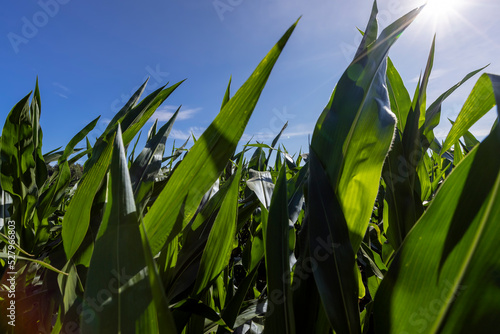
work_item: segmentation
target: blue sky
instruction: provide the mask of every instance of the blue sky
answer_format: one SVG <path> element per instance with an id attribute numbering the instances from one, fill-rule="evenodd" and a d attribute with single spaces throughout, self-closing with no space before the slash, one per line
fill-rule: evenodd
<path id="1" fill-rule="evenodd" d="M 233 93 L 245 81 L 259 62 L 284 32 L 299 16 L 303 16 L 271 75 L 243 137 L 270 143 L 286 120 L 290 122 L 282 141 L 291 153 L 307 150 L 308 138 L 336 83 L 349 63 L 360 37 L 356 27 L 364 29 L 372 6 L 372 0 L 341 1 L 337 0 L 177 0 L 171 1 L 149 0 L 140 1 L 122 0 L 43 0 L 39 1 L 7 1 L 0 14 L 0 74 L 0 120 L 2 124 L 13 105 L 34 88 L 35 80 L 39 76 L 42 104 L 42 126 L 44 133 L 44 152 L 66 145 L 72 136 L 98 115 L 102 120 L 90 136 L 92 142 L 137 87 L 149 76 L 148 92 L 165 84 L 187 79 L 166 102 L 156 116 L 164 123 L 181 103 L 182 109 L 171 135 L 179 145 L 192 132 L 198 137 L 217 114 L 229 77 L 233 78 Z M 436 56 L 433 75 L 428 88 L 428 104 L 468 73 L 490 63 L 486 72 L 500 74 L 500 36 L 498 32 L 498 17 L 500 2 L 496 0 L 460 0 L 448 9 L 449 15 L 438 16 L 427 8 L 399 39 L 390 54 L 410 92 L 414 91 L 419 75 L 424 68 L 433 36 L 437 32 Z M 451 96 L 443 106 L 442 125 L 435 132 L 443 140 L 449 127 L 446 117 L 455 119 L 478 75 Z M 384 27 L 424 1 L 379 0 L 380 24 Z M 494 113 L 490 113 L 472 129 L 480 137 L 486 135 L 494 120 Z"/>

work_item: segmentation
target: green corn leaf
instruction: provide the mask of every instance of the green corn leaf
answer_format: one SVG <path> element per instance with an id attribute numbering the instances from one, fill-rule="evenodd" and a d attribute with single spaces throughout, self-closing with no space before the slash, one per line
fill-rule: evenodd
<path id="1" fill-rule="evenodd" d="M 112 148 L 112 144 L 114 137 L 102 141 L 107 144 L 102 150 L 97 161 L 90 167 L 81 180 L 79 185 L 68 207 L 63 220 L 62 239 L 67 259 L 71 259 L 78 249 L 82 242 L 88 230 L 90 220 L 92 204 L 95 197 L 100 187 L 101 183 L 105 177 L 111 160 Z"/>
<path id="2" fill-rule="evenodd" d="M 354 62 L 366 56 L 367 50 L 370 45 L 376 41 L 378 32 L 378 24 L 377 20 L 378 8 L 377 3 L 375 0 L 372 7 L 371 15 L 368 23 L 364 33 L 360 31 L 363 36 L 362 40 L 358 48 L 354 58 Z"/>
<path id="3" fill-rule="evenodd" d="M 44 155 L 44 159 L 46 164 L 47 164 L 51 162 L 58 161 L 64 154 L 64 150 L 60 151 L 58 151 L 61 147 L 58 148 Z M 83 148 L 74 148 L 72 152 L 71 151 L 69 155 L 70 155 L 74 153 L 79 152 L 80 155 L 82 150 L 83 152 Z M 89 149 L 84 150 L 85 154 L 92 152 L 92 147 L 89 151 Z"/>
<path id="4" fill-rule="evenodd" d="M 43 133 L 40 124 L 41 106 L 41 102 L 38 83 L 38 77 L 37 76 L 36 83 L 30 108 L 32 128 L 33 130 L 33 139 L 34 149 L 33 153 L 36 167 L 35 168 L 36 179 L 37 187 L 41 189 L 47 177 L 47 169 L 43 158 L 42 149 L 42 145 Z"/>
<path id="5" fill-rule="evenodd" d="M 71 159 L 68 160 L 68 163 L 70 166 L 74 164 L 78 161 L 84 156 L 90 154 L 88 153 L 92 151 L 92 147 L 91 149 L 86 149 L 86 150 L 74 155 Z"/>
<path id="6" fill-rule="evenodd" d="M 464 156 L 464 155 L 461 148 L 459 141 L 457 141 L 454 146 L 454 164 L 457 165 L 463 160 Z"/>
<path id="7" fill-rule="evenodd" d="M 406 120 L 411 107 L 411 100 L 408 92 L 404 85 L 403 81 L 400 75 L 392 62 L 390 58 L 388 58 L 387 77 L 387 86 L 389 94 L 390 99 L 390 103 L 392 112 L 396 115 L 397 119 L 397 126 L 398 130 L 402 132 L 404 129 L 406 124 Z"/>
<path id="8" fill-rule="evenodd" d="M 415 111 L 419 110 L 418 111 L 419 118 L 418 127 L 419 129 L 424 124 L 426 113 L 425 115 L 427 96 L 427 88 L 430 77 L 432 71 L 434 60 L 436 35 L 434 35 L 428 59 L 424 73 L 419 91 L 418 97 L 415 106 Z"/>
<path id="9" fill-rule="evenodd" d="M 169 303 L 166 297 L 166 294 L 162 285 L 157 266 L 150 248 L 143 222 L 141 221 L 141 229 L 143 233 L 141 235 L 143 248 L 145 255 L 145 260 L 148 270 L 149 283 L 151 287 L 151 291 L 155 305 L 156 311 L 156 318 L 152 317 L 153 321 L 158 321 L 158 332 L 162 334 L 175 333 L 177 331 L 173 317 L 169 307 Z"/>
<path id="10" fill-rule="evenodd" d="M 162 309 L 166 314 L 158 311 L 157 305 L 154 301 L 152 283 L 155 279 L 154 271 L 149 270 L 144 271 L 145 267 L 151 268 L 152 262 L 152 255 L 146 251 L 147 247 L 143 243 L 148 241 L 141 239 L 139 218 L 136 209 L 130 180 L 128 172 L 128 165 L 121 134 L 121 129 L 118 125 L 113 151 L 113 157 L 110 169 L 110 176 L 108 200 L 103 220 L 99 230 L 87 277 L 82 310 L 81 329 L 83 334 L 88 333 L 161 333 L 176 332 L 167 307 Z M 158 318 L 163 313 L 167 318 Z"/>
<path id="11" fill-rule="evenodd" d="M 160 170 L 166 141 L 169 134 L 172 128 L 180 108 L 179 108 L 167 123 L 160 128 L 147 142 L 145 147 L 130 167 L 130 176 L 137 204 L 140 205 L 139 212 L 142 212 L 143 203 L 151 195 L 155 177 Z"/>
<path id="12" fill-rule="evenodd" d="M 331 330 L 331 326 L 321 301 L 313 273 L 314 269 L 314 260 L 319 259 L 324 259 L 325 253 L 325 247 L 316 249 L 311 253 L 309 247 L 309 228 L 307 227 L 309 222 L 307 213 L 302 223 L 303 229 L 298 239 L 297 246 L 297 250 L 301 249 L 293 271 L 292 291 L 293 291 L 294 314 L 299 315 L 296 320 L 295 324 L 297 333 L 327 333 Z"/>
<path id="13" fill-rule="evenodd" d="M 123 134 L 124 144 L 128 145 L 150 118 L 156 110 L 175 90 L 179 86 L 183 83 L 184 80 L 164 89 L 160 89 L 152 93 L 138 104 L 137 106 L 131 109 L 123 119 Z"/>
<path id="14" fill-rule="evenodd" d="M 500 269 L 498 239 L 500 232 L 500 171 L 500 130 L 498 126 L 483 142 L 469 153 L 447 178 L 425 213 L 409 234 L 394 259 L 377 292 L 374 308 L 376 332 L 385 333 L 450 333 L 479 331 L 483 332 L 495 332 L 497 328 L 497 316 L 500 312 L 500 291 L 498 287 L 498 273 Z M 497 95 L 500 90 L 499 76 L 491 76 Z"/>
<path id="15" fill-rule="evenodd" d="M 499 77 L 483 74 L 478 80 L 462 108 L 442 147 L 441 152 L 444 152 L 451 148 L 454 143 L 461 137 L 465 135 L 472 125 L 473 125 L 483 116 L 495 106 L 495 98 L 492 84 L 495 85 Z"/>
<path id="16" fill-rule="evenodd" d="M 197 141 L 180 164 L 173 172 L 171 178 L 145 217 L 145 224 L 154 255 L 158 252 L 184 228 L 196 211 L 200 200 L 225 168 L 228 160 L 233 154 L 273 67 L 296 25 L 296 22 L 262 61 L 251 76 L 227 103 L 213 122 Z M 180 219 L 177 213 L 181 213 Z"/>
<path id="17" fill-rule="evenodd" d="M 267 280 L 268 302 L 268 308 L 266 314 L 266 331 L 272 333 L 296 333 L 293 309 L 290 268 L 288 255 L 289 251 L 289 226 L 286 181 L 286 166 L 282 166 L 271 201 L 268 218 L 263 224 L 265 249 L 265 257 Z"/>
<path id="18" fill-rule="evenodd" d="M 279 140 L 284 131 L 287 127 L 288 125 L 288 121 L 287 121 L 278 134 L 273 140 L 271 146 L 267 146 L 268 149 L 269 147 L 269 152 L 265 161 L 264 166 L 265 164 L 265 169 L 267 169 L 270 157 L 271 157 L 272 151 Z M 262 147 L 264 147 L 263 145 Z"/>
<path id="19" fill-rule="evenodd" d="M 476 139 L 476 137 L 469 131 L 467 131 L 463 136 L 464 141 L 467 149 L 469 152 L 474 147 L 480 143 L 480 141 Z M 456 123 L 455 122 L 448 118 L 449 122 L 453 125 L 452 126 Z"/>
<path id="20" fill-rule="evenodd" d="M 364 260 L 367 261 L 373 274 L 380 279 L 382 279 L 387 269 L 385 265 L 382 261 L 379 254 L 375 252 L 369 247 L 366 244 L 362 243 L 360 250 L 361 254 Z M 370 290 L 370 294 L 374 292 Z"/>
<path id="21" fill-rule="evenodd" d="M 257 143 L 255 144 L 247 144 L 243 146 L 248 147 L 265 148 L 273 150 L 271 149 L 274 149 L 270 146 L 266 144 Z"/>
<path id="22" fill-rule="evenodd" d="M 365 56 L 354 60 L 343 75 L 338 83 L 331 101 L 318 120 L 313 136 L 311 146 L 327 171 L 329 181 L 338 197 L 348 225 L 353 250 L 357 250 L 365 233 L 379 187 L 379 179 L 384 161 L 393 139 L 396 119 L 390 111 L 389 98 L 386 85 L 386 60 L 389 49 L 404 30 L 415 18 L 422 9 L 418 8 L 407 14 L 385 29 L 376 41 L 368 47 Z"/>
<path id="23" fill-rule="evenodd" d="M 43 160 L 44 158 L 45 163 L 49 163 L 57 160 L 59 155 L 58 155 L 59 153 L 55 153 L 63 147 L 61 146 L 43 155 Z M 62 155 L 62 151 L 60 152 Z"/>
<path id="24" fill-rule="evenodd" d="M 118 124 L 110 124 L 104 133 L 98 140 L 92 152 L 91 158 L 86 162 L 84 171 L 88 176 L 85 175 L 70 204 L 67 212 L 63 221 L 63 242 L 67 257 L 71 258 L 81 244 L 87 234 L 90 218 L 90 212 L 93 200 L 106 173 L 110 162 L 111 154 L 110 143 L 114 139 L 109 137 L 115 134 L 111 132 Z M 126 122 L 127 130 L 123 134 L 124 144 L 128 145 L 138 132 L 151 116 L 158 107 L 182 82 L 180 82 L 166 89 L 160 89 L 154 92 L 147 97 L 136 106 L 133 106 L 140 96 L 140 90 L 134 95 L 126 106 L 127 110 L 123 109 L 123 115 L 116 120 Z M 99 165 L 94 168 L 95 164 Z"/>
<path id="25" fill-rule="evenodd" d="M 279 140 L 284 131 L 287 127 L 288 125 L 288 121 L 287 121 L 278 134 L 273 140 L 271 146 L 273 149 Z M 266 159 L 269 160 L 269 157 Z"/>
<path id="26" fill-rule="evenodd" d="M 49 217 L 57 208 L 63 199 L 71 179 L 70 165 L 67 159 L 74 151 L 74 147 L 82 140 L 86 137 L 89 132 L 95 127 L 98 121 L 99 116 L 87 125 L 77 134 L 72 138 L 61 155 L 58 160 L 58 171 L 54 182 L 46 191 L 41 194 L 39 204 L 37 210 L 38 217 L 41 221 Z M 81 152 L 82 156 L 87 153 Z"/>
<path id="27" fill-rule="evenodd" d="M 129 165 L 131 165 L 134 160 L 135 154 L 135 150 L 140 139 L 142 132 L 143 131 L 140 131 L 134 144 L 132 151 L 129 156 Z M 156 121 L 157 121 L 156 119 L 155 123 L 156 125 Z M 152 130 L 151 128 L 150 132 Z"/>
<path id="28" fill-rule="evenodd" d="M 137 90 L 130 98 L 127 102 L 113 118 L 108 124 L 106 128 L 101 137 L 105 136 L 109 133 L 117 126 L 118 122 L 124 118 L 130 111 L 133 107 L 135 107 L 145 89 L 146 86 L 149 80 L 149 77 Z"/>
<path id="29" fill-rule="evenodd" d="M 28 251 L 32 251 L 34 232 L 33 216 L 35 212 L 36 203 L 38 199 L 38 192 L 36 170 L 37 164 L 34 157 L 34 149 L 33 126 L 30 114 L 29 98 L 29 94 L 15 105 L 8 115 L 2 131 L 2 140 L 0 148 L 0 183 L 3 190 L 11 195 L 12 199 L 11 210 L 12 214 L 11 218 L 16 222 L 17 232 L 20 236 L 20 245 Z M 37 161 L 39 158 L 36 153 Z"/>
<path id="30" fill-rule="evenodd" d="M 229 80 L 229 81 L 223 100 L 221 106 L 221 111 L 230 99 L 230 88 L 232 80 L 232 75 Z"/>
<path id="31" fill-rule="evenodd" d="M 104 177 L 98 190 L 94 197 L 90 210 L 90 219 L 86 233 L 78 249 L 73 258 L 76 265 L 82 265 L 88 268 L 94 247 L 94 243 L 101 223 L 107 201 L 107 197 L 109 177 Z M 78 184 L 78 188 L 81 184 Z"/>
<path id="32" fill-rule="evenodd" d="M 313 272 L 314 277 L 323 306 L 331 326 L 337 333 L 361 333 L 358 304 L 358 288 L 355 270 L 355 257 L 349 237 L 347 223 L 345 219 L 339 202 L 329 182 L 326 173 L 317 157 L 312 146 L 310 150 L 309 201 L 308 205 L 309 215 L 308 229 L 309 237 L 309 248 L 312 255 L 311 261 L 317 262 L 317 267 Z"/>
<path id="33" fill-rule="evenodd" d="M 230 179 L 212 196 L 199 212 L 194 220 L 187 225 L 182 234 L 182 247 L 180 251 L 171 252 L 163 251 L 162 254 L 166 259 L 161 263 L 175 263 L 175 268 L 171 269 L 166 265 L 162 276 L 165 283 L 168 288 L 168 297 L 172 299 L 179 294 L 188 290 L 192 285 L 196 281 L 202 254 L 205 247 L 218 212 L 230 188 L 232 181 Z M 178 247 L 172 241 L 167 249 Z"/>
<path id="34" fill-rule="evenodd" d="M 158 119 L 156 119 L 153 124 L 148 133 L 147 141 L 151 140 L 156 133 L 157 133 L 157 129 Z"/>
<path id="35" fill-rule="evenodd" d="M 479 69 L 468 74 L 460 81 L 444 93 L 437 98 L 426 111 L 425 120 L 423 127 L 423 134 L 425 137 L 424 150 L 428 144 L 426 143 L 432 143 L 434 136 L 433 129 L 439 124 L 440 120 L 441 106 L 444 100 L 449 96 L 464 83 L 470 79 L 473 76 L 487 67 L 487 66 Z"/>
<path id="36" fill-rule="evenodd" d="M 235 237 L 236 231 L 239 183 L 241 176 L 241 162 L 235 176 L 232 180 L 228 191 L 222 203 L 209 235 L 206 245 L 201 258 L 199 270 L 193 291 L 194 295 L 198 295 L 207 288 L 212 281 L 219 276 L 222 270 L 228 265 L 233 247 L 233 241 Z"/>
<path id="37" fill-rule="evenodd" d="M 87 153 L 88 151 L 87 157 L 90 158 L 91 154 L 92 146 L 88 138 L 89 137 L 86 137 L 86 141 Z"/>
<path id="38" fill-rule="evenodd" d="M 407 120 L 403 133 L 401 143 L 403 151 L 403 155 L 398 157 L 398 159 L 406 161 L 407 169 L 405 170 L 409 183 L 411 189 L 415 197 L 420 198 L 420 188 L 417 169 L 423 154 L 423 149 L 421 143 L 420 127 L 422 126 L 425 120 L 425 112 L 426 94 L 428 83 L 433 66 L 435 49 L 435 36 L 434 36 L 428 58 L 426 67 L 410 111 Z M 416 208 L 417 211 L 421 211 L 420 208 Z"/>
<path id="39" fill-rule="evenodd" d="M 51 183 L 47 190 L 41 194 L 39 204 L 37 210 L 38 219 L 41 220 L 48 218 L 57 208 L 63 199 L 67 189 L 71 180 L 71 174 L 68 162 L 64 161 L 58 165 L 58 169 L 57 174 L 53 183 Z"/>
<path id="40" fill-rule="evenodd" d="M 63 147 L 58 147 L 58 148 L 51 151 L 45 154 L 44 155 L 43 157 L 46 164 L 50 163 L 51 162 L 57 161 L 59 158 L 63 153 L 63 151 L 58 151 Z"/>
<path id="41" fill-rule="evenodd" d="M 250 288 L 254 283 L 257 278 L 258 266 L 255 267 L 244 279 L 239 286 L 237 291 L 235 295 L 231 298 L 222 312 L 221 317 L 230 329 L 233 327 L 240 310 L 245 299 L 247 293 Z M 216 334 L 223 334 L 225 333 L 224 329 L 220 327 Z"/>
<path id="42" fill-rule="evenodd" d="M 417 173 L 420 183 L 421 189 L 420 194 L 421 192 L 421 202 L 427 201 L 431 195 L 432 191 L 431 186 L 430 176 L 430 172 L 432 169 L 432 162 L 430 162 L 430 158 L 425 152 L 417 168 Z"/>
<path id="43" fill-rule="evenodd" d="M 413 168 L 404 157 L 404 152 L 400 137 L 396 135 L 390 151 L 386 159 L 383 169 L 382 177 L 386 185 L 385 190 L 385 198 L 387 202 L 388 210 L 388 216 L 385 220 L 385 227 L 388 240 L 394 249 L 398 249 L 406 236 L 423 212 L 423 208 L 421 200 L 421 196 L 418 196 L 411 184 L 409 177 L 409 169 Z"/>
<path id="44" fill-rule="evenodd" d="M 260 262 L 264 256 L 264 244 L 262 232 L 260 224 L 257 229 L 249 239 L 245 246 L 243 250 L 242 258 L 242 262 L 247 272 L 254 270 L 256 266 L 260 265 Z"/>
<path id="45" fill-rule="evenodd" d="M 71 261 L 68 261 L 62 270 L 68 274 L 64 275 L 60 273 L 57 278 L 59 289 L 63 297 L 63 301 L 62 305 L 63 309 L 63 314 L 68 312 L 71 306 L 73 305 L 77 298 L 77 294 L 76 291 L 78 283 L 78 276 L 75 264 Z"/>
<path id="46" fill-rule="evenodd" d="M 144 89 L 146 82 L 139 89 L 108 125 L 103 134 L 98 138 L 91 155 L 90 159 L 86 161 L 84 169 L 85 171 L 91 168 L 95 162 L 99 160 L 101 152 L 105 149 L 109 140 L 109 134 L 113 135 L 120 121 L 123 132 L 124 145 L 128 146 L 129 144 L 157 109 L 171 94 L 183 81 L 182 81 L 167 88 L 161 87 L 143 99 L 139 104 L 135 105 Z"/>
<path id="47" fill-rule="evenodd" d="M 210 320 L 228 331 L 228 328 L 218 313 L 214 311 L 211 307 L 206 305 L 203 301 L 190 298 L 187 298 L 175 305 L 175 307 L 172 312 L 174 316 L 177 328 L 183 328 L 187 325 L 185 329 L 186 333 L 211 333 L 212 331 L 204 328 L 205 323 L 204 319 Z"/>
<path id="48" fill-rule="evenodd" d="M 248 165 L 248 168 L 251 169 L 258 171 L 265 171 L 267 167 L 266 164 L 266 157 L 265 153 L 261 147 L 258 147 L 254 152 L 252 156 Z"/>
<path id="49" fill-rule="evenodd" d="M 304 187 L 307 183 L 309 172 L 309 164 L 307 163 L 302 167 L 301 167 L 300 171 L 293 176 L 288 182 L 287 187 L 288 200 L 288 204 L 289 218 L 294 225 L 303 209 L 304 199 Z"/>
<path id="50" fill-rule="evenodd" d="M 24 200 L 28 193 L 33 192 L 35 185 L 33 181 L 35 163 L 32 155 L 33 147 L 32 126 L 29 111 L 29 98 L 31 94 L 30 93 L 15 105 L 7 117 L 2 131 L 1 160 L 1 181 L 2 189 L 20 200 Z"/>

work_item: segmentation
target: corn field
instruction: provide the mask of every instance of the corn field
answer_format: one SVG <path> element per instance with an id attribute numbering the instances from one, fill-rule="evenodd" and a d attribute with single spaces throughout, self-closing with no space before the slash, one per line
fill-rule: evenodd
<path id="1" fill-rule="evenodd" d="M 287 124 L 271 143 L 239 143 L 272 69 L 299 21 L 294 23 L 260 63 L 245 83 L 233 95 L 229 81 L 218 115 L 190 149 L 185 145 L 166 151 L 166 142 L 179 111 L 162 127 L 157 122 L 149 129 L 145 146 L 139 153 L 138 135 L 158 107 L 181 87 L 182 82 L 164 86 L 141 99 L 147 80 L 114 117 L 94 144 L 87 137 L 99 120 L 95 119 L 75 135 L 65 147 L 42 154 L 41 101 L 37 79 L 35 90 L 19 101 L 6 117 L 0 140 L 0 219 L 0 329 L 1 333 L 218 333 L 357 333 L 497 333 L 500 308 L 500 129 L 497 121 L 481 142 L 468 129 L 500 102 L 500 75 L 481 74 L 444 141 L 437 140 L 433 131 L 441 121 L 441 105 L 454 91 L 485 68 L 470 73 L 428 105 L 426 92 L 433 65 L 435 42 L 431 46 L 428 61 L 412 97 L 387 52 L 423 8 L 416 8 L 378 33 L 376 2 L 356 55 L 339 80 L 324 110 L 320 113 L 306 153 L 289 154 L 279 140 Z M 85 159 L 82 178 L 72 178 L 70 167 Z M 50 176 L 47 172 L 49 163 L 57 166 Z"/>

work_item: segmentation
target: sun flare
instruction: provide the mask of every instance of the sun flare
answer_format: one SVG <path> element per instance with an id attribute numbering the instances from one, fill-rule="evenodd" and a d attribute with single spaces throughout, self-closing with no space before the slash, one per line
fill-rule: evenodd
<path id="1" fill-rule="evenodd" d="M 459 22 L 463 22 L 465 19 L 464 12 L 468 6 L 469 0 L 427 0 L 426 5 L 423 10 L 422 14 L 425 24 L 426 25 L 436 32 L 445 33 L 452 31 L 454 26 Z"/>
<path id="2" fill-rule="evenodd" d="M 464 0 L 428 0 L 426 6 L 425 11 L 430 15 L 436 18 L 443 17 L 447 17 L 451 15 L 455 12 L 455 13 L 463 6 Z"/>

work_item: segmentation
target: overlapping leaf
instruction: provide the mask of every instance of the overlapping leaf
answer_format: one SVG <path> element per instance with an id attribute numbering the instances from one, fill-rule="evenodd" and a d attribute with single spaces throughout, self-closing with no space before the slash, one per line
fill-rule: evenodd
<path id="1" fill-rule="evenodd" d="M 498 85 L 498 77 L 486 74 L 483 74 L 478 80 L 462 108 L 443 145 L 441 152 L 445 152 L 461 137 L 465 135 L 471 126 L 475 124 L 478 120 L 494 107 L 495 103 L 495 93 L 492 85 Z"/>
<path id="2" fill-rule="evenodd" d="M 13 213 L 12 218 L 17 223 L 18 232 L 21 237 L 21 246 L 30 251 L 33 246 L 33 225 L 32 220 L 35 210 L 38 194 L 36 171 L 37 162 L 35 162 L 34 153 L 35 148 L 34 144 L 32 119 L 30 115 L 29 94 L 16 104 L 7 116 L 2 132 L 2 140 L 0 148 L 0 156 L 1 160 L 0 171 L 0 179 L 2 190 L 10 194 L 13 203 L 11 207 Z M 37 161 L 39 158 L 36 153 Z"/>
<path id="3" fill-rule="evenodd" d="M 418 332 L 441 333 L 471 332 L 480 329 L 487 332 L 496 331 L 496 316 L 500 311 L 498 280 L 498 274 L 500 270 L 499 251 L 497 245 L 500 232 L 500 154 L 500 130 L 498 126 L 482 143 L 467 155 L 446 180 L 428 209 L 409 234 L 393 261 L 377 293 L 375 300 L 375 323 L 377 332 L 384 333 Z M 500 96 L 499 77 L 491 75 L 490 89 Z"/>
<path id="4" fill-rule="evenodd" d="M 233 153 L 251 115 L 273 67 L 296 25 L 296 22 L 286 33 L 262 61 L 251 76 L 228 102 L 224 106 L 213 122 L 196 142 L 184 159 L 174 171 L 169 181 L 145 217 L 145 222 L 147 233 L 150 238 L 153 253 L 160 251 L 189 221 L 193 216 L 201 199 L 223 170 Z"/>
<path id="5" fill-rule="evenodd" d="M 210 232 L 206 245 L 201 258 L 199 270 L 193 291 L 195 295 L 201 293 L 221 272 L 228 264 L 233 247 L 233 243 L 236 232 L 237 213 L 238 199 L 239 183 L 241 176 L 241 163 L 235 175 L 232 179 L 230 186 L 221 206 Z"/>
<path id="6" fill-rule="evenodd" d="M 327 172 L 330 183 L 338 197 L 349 228 L 350 237 L 354 250 L 358 249 L 367 226 L 378 189 L 378 185 L 383 163 L 392 141 L 396 121 L 390 109 L 389 98 L 386 83 L 386 60 L 388 50 L 404 30 L 415 18 L 422 9 L 418 8 L 398 20 L 383 31 L 377 40 L 366 46 L 365 51 L 359 54 L 340 79 L 331 101 L 317 122 L 310 148 L 315 151 Z M 374 5 L 373 13 L 368 26 L 371 30 L 377 9 Z"/>
<path id="7" fill-rule="evenodd" d="M 272 333 L 296 333 L 293 309 L 290 268 L 288 255 L 289 251 L 289 223 L 286 184 L 286 166 L 282 166 L 271 201 L 268 218 L 263 221 L 265 258 L 267 278 L 268 307 L 266 315 L 266 331 Z"/>
<path id="8" fill-rule="evenodd" d="M 331 326 L 337 333 L 361 333 L 358 304 L 358 288 L 355 270 L 355 256 L 351 244 L 348 231 L 348 227 L 339 202 L 330 184 L 325 170 L 322 166 L 313 149 L 311 147 L 310 154 L 309 197 L 308 210 L 309 215 L 308 232 L 310 254 L 317 267 L 313 272 L 314 277 L 323 306 Z"/>
<path id="9" fill-rule="evenodd" d="M 108 202 L 103 220 L 99 230 L 87 277 L 82 314 L 82 333 L 119 333 L 123 332 L 142 333 L 162 333 L 175 332 L 175 326 L 172 321 L 168 307 L 161 308 L 161 289 L 154 291 L 155 271 L 150 269 L 154 265 L 151 254 L 148 250 L 147 239 L 141 240 L 141 236 L 138 217 L 128 171 L 128 165 L 122 140 L 120 125 L 118 126 L 116 138 L 113 147 L 113 161 L 111 165 Z M 160 299 L 155 304 L 154 299 L 154 293 L 160 293 Z M 146 267 L 150 267 L 149 271 L 143 272 Z M 164 314 L 165 318 L 159 318 L 160 314 Z"/>

